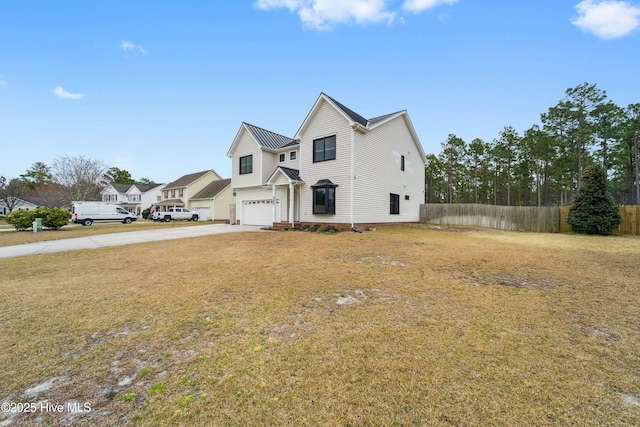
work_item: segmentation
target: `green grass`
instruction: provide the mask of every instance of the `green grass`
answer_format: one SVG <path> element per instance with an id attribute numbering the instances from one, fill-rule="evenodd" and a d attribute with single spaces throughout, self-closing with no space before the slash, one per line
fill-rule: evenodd
<path id="1" fill-rule="evenodd" d="M 59 377 L 53 388 L 29 399 L 55 402 L 88 401 L 96 412 L 90 419 L 78 414 L 72 421 L 101 425 L 362 425 L 510 426 L 519 425 L 639 426 L 640 410 L 632 401 L 640 395 L 640 347 L 639 238 L 516 233 L 486 230 L 440 231 L 418 226 L 404 226 L 363 233 L 242 233 L 163 242 L 159 257 L 149 257 L 140 245 L 0 260 L 0 349 L 0 397 L 23 401 L 25 390 Z M 51 424 L 69 424 L 65 415 L 53 414 Z M 36 423 L 35 416 L 21 414 L 18 422 Z"/>

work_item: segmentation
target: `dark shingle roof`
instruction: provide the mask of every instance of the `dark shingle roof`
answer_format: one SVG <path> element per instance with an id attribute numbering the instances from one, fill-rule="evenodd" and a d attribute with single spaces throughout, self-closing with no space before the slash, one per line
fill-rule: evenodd
<path id="1" fill-rule="evenodd" d="M 260 146 L 271 149 L 277 149 L 282 148 L 286 146 L 293 145 L 299 143 L 293 139 L 267 130 L 247 123 L 245 122 L 244 124 L 251 133 Z"/>
<path id="2" fill-rule="evenodd" d="M 125 193 L 128 191 L 132 184 L 121 184 L 113 183 L 111 184 L 114 189 L 120 193 Z"/>
<path id="3" fill-rule="evenodd" d="M 333 98 L 325 94 L 324 95 L 328 98 L 339 108 L 352 120 L 368 128 L 369 128 L 380 122 L 381 122 L 394 115 L 402 112 L 400 111 L 384 115 L 369 119 L 367 119 L 348 108 Z"/>
<path id="4" fill-rule="evenodd" d="M 144 193 L 152 189 L 162 185 L 163 184 L 134 184 L 140 191 L 140 192 Z"/>
<path id="5" fill-rule="evenodd" d="M 232 179 L 225 179 L 221 180 L 217 180 L 212 182 L 205 187 L 191 198 L 192 200 L 197 199 L 211 199 L 218 195 L 222 190 L 230 185 Z"/>
<path id="6" fill-rule="evenodd" d="M 174 188 L 185 187 L 192 183 L 207 173 L 212 170 L 207 170 L 205 171 L 189 174 L 183 176 L 177 180 L 170 183 L 165 187 L 165 190 Z"/>
<path id="7" fill-rule="evenodd" d="M 333 102 L 348 116 L 355 122 L 359 123 L 363 126 L 367 126 L 368 120 L 362 116 L 356 113 L 339 102 L 329 96 L 325 94 L 329 99 Z"/>

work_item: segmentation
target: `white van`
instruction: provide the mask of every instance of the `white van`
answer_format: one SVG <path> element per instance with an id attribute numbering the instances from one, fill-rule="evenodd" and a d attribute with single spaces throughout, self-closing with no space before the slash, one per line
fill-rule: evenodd
<path id="1" fill-rule="evenodd" d="M 94 222 L 121 222 L 127 224 L 137 220 L 137 217 L 119 206 L 102 202 L 74 201 L 72 204 L 72 222 L 81 224 L 85 226 L 90 226 Z"/>

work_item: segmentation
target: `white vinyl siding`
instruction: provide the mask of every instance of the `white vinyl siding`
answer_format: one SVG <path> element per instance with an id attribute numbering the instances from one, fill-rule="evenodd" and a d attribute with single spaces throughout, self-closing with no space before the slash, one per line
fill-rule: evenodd
<path id="1" fill-rule="evenodd" d="M 298 157 L 300 162 L 300 174 L 305 183 L 301 190 L 300 208 L 301 212 L 301 222 L 319 222 L 350 223 L 350 174 L 351 142 L 351 129 L 348 125 L 348 120 L 333 107 L 323 100 L 321 104 L 303 131 Z M 335 214 L 313 215 L 313 194 L 310 187 L 322 179 L 329 179 L 338 186 L 335 191 Z M 336 159 L 321 162 L 313 163 L 313 140 L 325 137 L 336 135 Z"/>
<path id="2" fill-rule="evenodd" d="M 354 222 L 358 223 L 375 222 L 419 222 L 419 205 L 424 201 L 424 164 L 403 116 L 399 116 L 363 135 L 356 132 L 356 142 Z M 398 194 L 400 201 L 400 215 L 390 215 L 390 194 Z M 405 171 L 401 170 L 401 155 L 405 160 Z M 408 194 L 409 200 L 404 199 Z"/>
<path id="3" fill-rule="evenodd" d="M 276 164 L 274 164 L 274 169 L 269 172 L 269 176 L 274 171 L 276 166 L 280 166 L 298 170 L 300 169 L 300 163 L 298 153 L 298 146 L 294 149 L 289 149 L 285 151 L 278 151 L 275 155 L 277 160 L 278 160 Z M 290 154 L 292 151 L 296 151 L 296 158 L 293 160 L 290 159 Z M 279 160 L 281 154 L 285 154 L 285 161 L 281 162 Z M 267 180 L 269 177 L 267 175 Z"/>
<path id="4" fill-rule="evenodd" d="M 240 139 L 235 148 L 232 159 L 232 182 L 234 188 L 251 186 L 256 185 L 260 185 L 264 182 L 262 179 L 262 164 L 260 150 L 257 143 L 246 129 L 242 128 Z M 248 174 L 240 174 L 240 158 L 248 155 L 252 155 L 252 166 L 253 172 Z"/>
<path id="5" fill-rule="evenodd" d="M 260 170 L 253 169 L 260 176 L 261 182 L 259 183 L 263 184 L 267 181 L 274 171 L 275 171 L 276 167 L 280 165 L 278 161 L 278 154 L 276 153 L 260 150 L 262 169 Z"/>
<path id="6" fill-rule="evenodd" d="M 150 190 L 145 193 L 142 193 L 141 201 L 141 205 L 143 209 L 150 208 L 151 205 L 156 203 L 161 199 L 157 198 L 162 195 L 162 191 L 165 186 L 164 184 Z"/>

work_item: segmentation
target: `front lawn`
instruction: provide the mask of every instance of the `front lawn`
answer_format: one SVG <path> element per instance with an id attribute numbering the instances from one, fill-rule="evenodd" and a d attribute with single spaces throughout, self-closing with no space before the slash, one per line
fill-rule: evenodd
<path id="1" fill-rule="evenodd" d="M 0 260 L 0 349 L 0 402 L 88 403 L 91 412 L 0 414 L 0 421 L 62 425 L 78 422 L 94 425 L 241 425 L 510 426 L 523 425 L 640 426 L 639 316 L 640 239 L 626 236 L 607 237 L 522 233 L 467 229 L 434 230 L 424 226 L 403 226 L 362 233 L 323 234 L 295 232 L 237 233 L 163 242 L 161 251 L 148 244 Z"/>
<path id="2" fill-rule="evenodd" d="M 195 226 L 200 225 L 213 224 L 209 221 L 205 222 L 198 222 L 182 221 L 166 223 L 162 222 L 155 222 L 148 220 L 139 220 L 131 224 L 123 224 L 118 222 L 106 223 L 95 223 L 90 226 L 83 226 L 69 223 L 69 225 L 57 230 L 52 230 L 46 229 L 40 232 L 35 233 L 31 230 L 21 231 L 16 231 L 12 226 L 5 226 L 0 228 L 0 246 L 8 246 L 20 244 L 68 238 L 79 237 L 119 232 L 136 231 L 150 229 L 172 227 Z"/>

